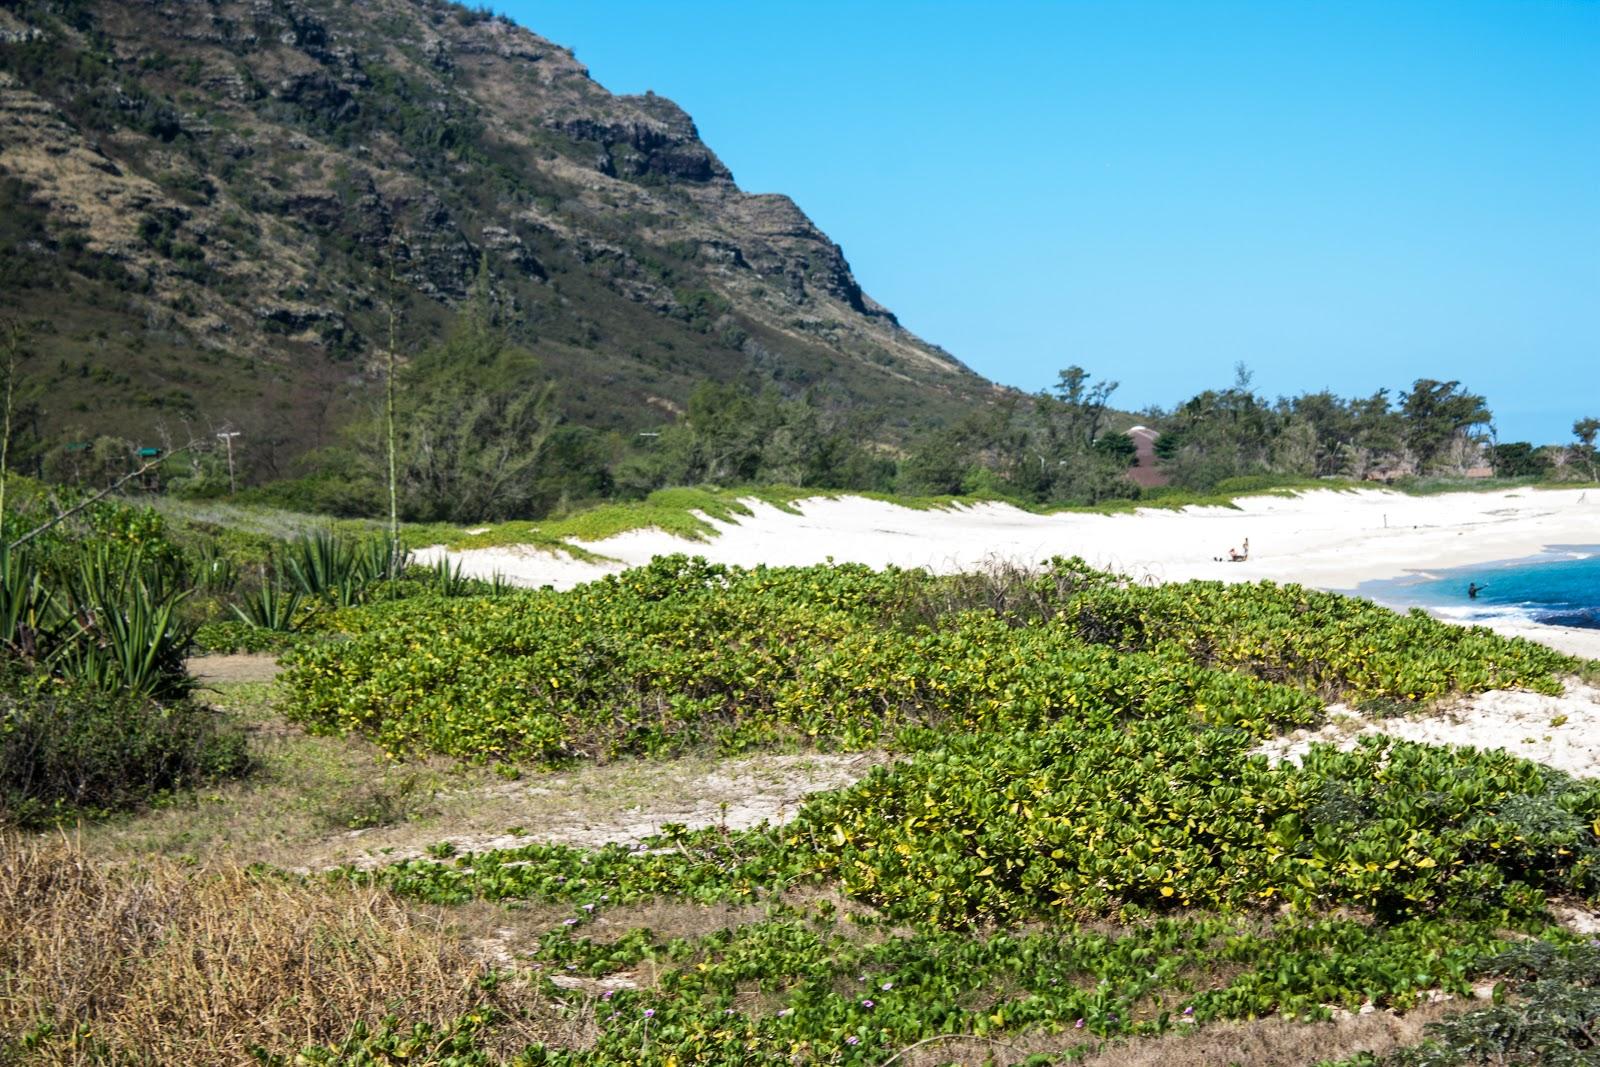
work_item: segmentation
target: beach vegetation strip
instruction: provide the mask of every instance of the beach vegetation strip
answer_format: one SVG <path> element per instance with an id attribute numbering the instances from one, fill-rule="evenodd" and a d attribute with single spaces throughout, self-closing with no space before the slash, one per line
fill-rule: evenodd
<path id="1" fill-rule="evenodd" d="M 0 896 L 11 929 L 38 933 L 4 939 L 1 1063 L 174 1058 L 207 1042 L 272 1063 L 576 1064 L 765 1063 L 1117 1062 L 1118 1050 L 1212 1029 L 1230 1035 L 1268 1015 L 1287 1027 L 1368 1011 L 1466 1019 L 1543 1003 L 1505 955 L 1517 942 L 1544 947 L 1537 964 L 1581 992 L 1589 936 L 1561 928 L 1560 908 L 1600 901 L 1600 785 L 1505 753 L 1370 737 L 1349 751 L 1313 744 L 1297 766 L 1258 755 L 1262 741 L 1322 722 L 1327 701 L 1394 710 L 1509 687 L 1556 694 L 1580 664 L 1545 647 L 1292 585 L 1200 582 L 1147 587 L 1072 560 L 954 575 L 848 565 L 742 569 L 678 555 L 565 592 L 407 582 L 404 593 L 324 606 L 287 652 L 270 706 L 262 683 L 237 684 L 256 729 L 329 761 L 329 841 L 360 849 L 351 828 L 415 821 L 336 786 L 357 748 L 383 762 L 386 788 L 417 774 L 444 785 L 550 783 L 587 764 L 657 766 L 664 757 L 867 752 L 871 770 L 815 791 L 769 822 L 723 821 L 560 843 L 508 827 L 505 842 L 455 841 L 297 876 L 242 868 L 215 854 L 198 866 L 92 861 L 74 847 L 15 838 L 19 864 Z M 157 901 L 171 946 L 151 950 L 123 916 L 129 900 Z M 206 1029 L 157 1023 L 195 989 L 216 1005 Z M 279 932 L 253 940 L 246 983 L 223 965 L 258 918 Z M 1324 1046 L 1331 1057 L 1392 1048 L 1351 1030 Z M 66 997 L 69 988 L 104 990 L 91 1004 Z M 92 935 L 111 948 L 62 953 Z M 1503 982 L 1502 1004 L 1474 1004 Z M 429 785 L 433 809 L 454 803 Z"/>
<path id="2" fill-rule="evenodd" d="M 1272 767 L 1252 750 L 1266 737 L 1320 721 L 1326 700 L 1418 707 L 1448 695 L 1513 687 L 1556 693 L 1578 663 L 1541 646 L 1292 586 L 1199 583 L 1147 588 L 1063 559 L 1042 570 L 947 576 L 853 566 L 736 569 L 676 556 L 572 590 L 373 603 L 341 614 L 351 625 L 336 640 L 300 646 L 284 676 L 285 707 L 312 730 L 363 735 L 399 759 L 439 752 L 472 761 L 553 764 L 765 748 L 890 749 L 895 756 L 850 787 L 812 795 L 785 826 L 669 828 L 657 838 L 587 848 L 537 842 L 338 871 L 331 877 L 443 908 L 495 903 L 566 916 L 520 948 L 522 961 L 556 977 L 567 1003 L 597 1008 L 591 1046 L 540 1047 L 529 1062 L 876 1062 L 942 1034 L 1055 1054 L 1225 1018 L 1325 1018 L 1334 1007 L 1405 1010 L 1435 995 L 1468 996 L 1512 929 L 1570 953 L 1574 940 L 1553 924 L 1548 900 L 1600 897 L 1600 787 L 1507 754 L 1371 739 L 1349 752 L 1315 745 L 1300 764 Z M 655 902 L 758 910 L 759 919 L 691 936 L 657 936 L 628 917 Z M 407 1030 L 393 1022 L 326 1050 L 330 1057 L 398 1041 Z M 481 1028 L 451 1024 L 429 1038 L 474 1049 Z"/>
<path id="3" fill-rule="evenodd" d="M 517 591 L 491 597 L 413 597 L 344 610 L 326 623 L 345 639 L 308 645 L 291 655 L 286 680 L 293 715 L 312 729 L 366 734 L 398 757 L 428 751 L 478 760 L 556 761 L 662 754 L 705 743 L 733 751 L 782 740 L 858 749 L 927 731 L 1038 727 L 1056 720 L 1107 725 L 1179 712 L 1260 736 L 1312 721 L 1326 699 L 1417 703 L 1453 693 L 1517 687 L 1556 691 L 1578 662 L 1541 646 L 1292 585 L 1195 582 L 1152 587 L 1134 584 L 1068 559 L 1040 571 L 1005 570 L 977 579 L 853 565 L 743 569 L 676 555 L 565 592 Z"/>

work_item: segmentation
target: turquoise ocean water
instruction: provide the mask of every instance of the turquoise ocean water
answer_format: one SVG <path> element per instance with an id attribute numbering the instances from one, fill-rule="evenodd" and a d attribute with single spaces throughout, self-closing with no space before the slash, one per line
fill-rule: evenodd
<path id="1" fill-rule="evenodd" d="M 1438 615 L 1460 622 L 1483 622 L 1498 618 L 1525 622 L 1600 629 L 1600 545 L 1552 546 L 1539 556 L 1468 567 L 1411 574 L 1403 577 L 1363 583 L 1355 592 L 1392 607 L 1422 607 Z M 1482 587 L 1476 599 L 1468 597 L 1468 587 L 1472 582 Z"/>

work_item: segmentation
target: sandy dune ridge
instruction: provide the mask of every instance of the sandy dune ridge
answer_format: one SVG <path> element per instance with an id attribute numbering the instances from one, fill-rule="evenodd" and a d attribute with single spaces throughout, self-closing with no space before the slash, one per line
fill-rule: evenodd
<path id="1" fill-rule="evenodd" d="M 956 571 L 997 559 L 1036 564 L 1055 556 L 1081 556 L 1096 566 L 1152 581 L 1269 579 L 1346 592 L 1365 581 L 1531 556 L 1553 545 L 1600 545 L 1600 491 L 1524 489 L 1415 496 L 1380 490 L 1319 490 L 1287 496 L 1242 497 L 1234 507 L 1190 507 L 1177 511 L 1150 509 L 1117 515 L 1066 513 L 1040 516 L 999 502 L 925 511 L 858 497 L 816 498 L 798 502 L 795 515 L 752 499 L 745 502 L 755 513 L 734 523 L 708 519 L 719 534 L 706 542 L 689 541 L 655 529 L 634 531 L 583 546 L 613 562 L 587 562 L 526 546 L 446 552 L 438 546 L 418 553 L 425 562 L 447 555 L 472 576 L 502 575 L 519 584 L 565 588 L 681 551 L 731 565 L 811 565 L 829 560 Z M 1547 643 L 1573 654 L 1600 659 L 1600 631 L 1497 623 L 1497 628 Z M 1230 548 L 1242 548 L 1248 538 L 1250 559 L 1242 563 L 1224 562 Z"/>

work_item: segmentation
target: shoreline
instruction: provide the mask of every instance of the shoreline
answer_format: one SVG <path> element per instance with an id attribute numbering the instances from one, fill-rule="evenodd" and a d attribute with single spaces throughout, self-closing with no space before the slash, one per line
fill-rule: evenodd
<path id="1" fill-rule="evenodd" d="M 1487 604 L 1480 608 L 1471 601 L 1441 602 L 1436 598 L 1406 596 L 1406 589 L 1425 588 L 1443 578 L 1463 582 L 1478 578 L 1493 580 L 1494 572 L 1572 559 L 1577 552 L 1588 558 L 1600 553 L 1600 545 L 1548 545 L 1530 556 L 1480 562 L 1458 567 L 1438 567 L 1413 570 L 1402 575 L 1365 582 L 1351 593 L 1400 612 L 1418 606 L 1438 620 L 1464 626 L 1482 626 L 1504 635 L 1538 641 L 1574 655 L 1600 660 L 1600 628 L 1545 623 L 1502 605 Z"/>
<path id="2" fill-rule="evenodd" d="M 708 519 L 718 536 L 700 543 L 649 528 L 583 545 L 612 562 L 585 562 L 527 546 L 447 552 L 438 546 L 417 553 L 422 562 L 446 555 L 469 575 L 487 577 L 497 572 L 520 585 L 565 588 L 645 563 L 655 556 L 682 553 L 732 565 L 803 566 L 831 561 L 956 571 L 999 560 L 1038 564 L 1054 556 L 1080 556 L 1092 565 L 1144 581 L 1206 580 L 1291 582 L 1349 595 L 1366 582 L 1537 556 L 1549 546 L 1595 544 L 1600 533 L 1600 492 L 1519 488 L 1511 490 L 1412 496 L 1382 489 L 1312 490 L 1293 495 L 1240 498 L 1233 507 L 1190 507 L 1177 511 L 1151 509 L 1113 515 L 1070 513 L 1039 515 L 996 502 L 926 512 L 859 497 L 811 498 L 795 503 L 796 515 L 754 500 L 745 501 L 754 513 L 735 522 Z M 1584 658 L 1600 659 L 1600 631 L 1530 624 L 1493 626 L 1497 631 L 1536 640 Z M 1249 539 L 1250 559 L 1236 564 L 1217 560 Z"/>

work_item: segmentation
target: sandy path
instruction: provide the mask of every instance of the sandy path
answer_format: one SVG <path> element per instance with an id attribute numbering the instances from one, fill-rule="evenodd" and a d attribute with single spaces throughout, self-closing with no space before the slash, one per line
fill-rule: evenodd
<path id="1" fill-rule="evenodd" d="M 781 826 L 796 817 L 809 794 L 848 787 L 887 759 L 881 752 L 848 754 L 807 753 L 710 760 L 627 761 L 531 775 L 523 780 L 436 797 L 437 815 L 424 821 L 342 833 L 303 855 L 301 870 L 319 869 L 344 864 L 367 868 L 426 855 L 431 846 L 447 842 L 457 853 L 514 848 L 537 842 L 593 848 L 611 843 L 636 844 L 660 832 L 667 824 L 680 824 L 692 830 L 719 826 L 731 830 L 749 829 L 763 822 Z"/>
<path id="2" fill-rule="evenodd" d="M 275 655 L 245 653 L 241 654 L 213 654 L 191 657 L 186 665 L 190 673 L 201 687 L 238 682 L 263 682 L 273 680 L 281 671 Z"/>

